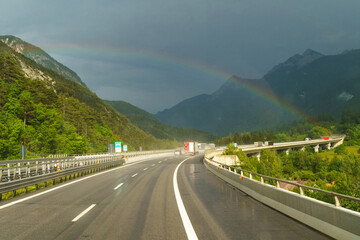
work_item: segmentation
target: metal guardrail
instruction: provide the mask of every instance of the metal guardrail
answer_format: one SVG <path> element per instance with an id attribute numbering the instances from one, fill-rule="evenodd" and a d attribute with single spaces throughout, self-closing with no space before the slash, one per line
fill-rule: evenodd
<path id="1" fill-rule="evenodd" d="M 131 152 L 124 153 L 118 154 L 106 154 L 88 155 L 84 155 L 60 158 L 48 158 L 32 159 L 18 160 L 0 161 L 0 182 L 5 182 L 47 174 L 54 172 L 66 170 L 66 169 L 84 166 L 100 164 L 106 162 L 112 161 L 120 157 L 120 159 L 124 158 L 149 155 L 174 151 L 175 150 L 160 150 L 158 151 L 153 151 Z"/>
<path id="2" fill-rule="evenodd" d="M 0 183 L 0 198 L 3 193 L 11 192 L 12 190 L 14 197 L 16 194 L 16 190 L 23 188 L 25 188 L 25 192 L 27 192 L 27 187 L 36 185 L 35 186 L 38 190 L 38 184 L 45 183 L 45 187 L 48 181 L 53 181 L 53 184 L 55 184 L 55 179 L 59 179 L 62 183 L 63 178 L 69 176 L 69 180 L 74 176 L 75 179 L 77 173 L 77 176 L 83 175 L 97 169 L 101 170 L 106 168 L 120 165 L 124 163 L 124 160 L 121 159 L 117 160 L 105 162 L 97 165 L 90 165 L 83 167 L 78 167 L 69 169 L 59 172 L 54 172 L 42 175 L 40 175 L 30 178 L 23 179 L 19 179 L 12 181 Z"/>
<path id="3" fill-rule="evenodd" d="M 276 182 L 276 187 L 280 189 L 280 182 L 288 184 L 293 185 L 299 188 L 300 193 L 298 194 L 303 195 L 305 195 L 304 189 L 308 189 L 309 190 L 318 192 L 323 193 L 327 195 L 331 195 L 334 199 L 335 203 L 335 206 L 340 207 L 341 205 L 340 199 L 346 199 L 351 201 L 360 202 L 360 199 L 346 195 L 341 194 L 324 190 L 317 188 L 312 187 L 297 183 L 292 182 L 287 180 L 280 179 L 264 175 L 245 170 L 238 167 L 231 166 L 224 164 L 215 161 L 210 158 L 205 157 L 205 160 L 219 166 L 219 167 L 223 168 L 240 175 L 240 176 L 245 177 L 244 172 L 248 173 L 249 174 L 249 178 L 255 180 L 257 180 L 252 177 L 256 176 L 260 177 L 260 182 L 264 184 L 268 184 L 263 180 L 271 180 Z"/>
<path id="4" fill-rule="evenodd" d="M 158 151 L 153 151 L 131 152 L 119 154 L 84 155 L 61 158 L 52 158 L 34 159 L 22 160 L 0 161 L 0 201 L 2 198 L 2 194 L 4 193 L 13 191 L 15 197 L 17 189 L 25 188 L 25 192 L 27 192 L 27 187 L 35 185 L 37 190 L 39 182 L 47 184 L 47 181 L 53 180 L 54 184 L 56 179 L 60 179 L 62 182 L 62 178 L 73 175 L 85 174 L 89 171 L 96 169 L 101 169 L 120 165 L 124 163 L 126 158 L 131 157 L 141 156 L 173 152 L 175 150 L 160 150 Z"/>

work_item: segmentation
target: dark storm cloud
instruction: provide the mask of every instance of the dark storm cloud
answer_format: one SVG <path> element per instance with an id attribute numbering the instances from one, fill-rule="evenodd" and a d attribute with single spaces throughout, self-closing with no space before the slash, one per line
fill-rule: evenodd
<path id="1" fill-rule="evenodd" d="M 44 48 L 57 59 L 77 72 L 86 84 L 102 98 L 125 100 L 153 112 L 169 107 L 187 97 L 214 91 L 225 80 L 225 76 L 234 74 L 249 78 L 260 77 L 273 66 L 294 54 L 309 48 L 328 54 L 335 54 L 347 49 L 360 47 L 360 34 L 358 30 L 360 1 L 356 0 L 339 1 L 335 0 L 274 0 L 239 0 L 169 1 L 165 0 L 141 1 L 81 1 L 16 0 L 2 2 L 0 10 L 0 34 L 11 34 Z M 87 52 L 75 52 L 50 47 L 60 45 L 90 46 Z M 95 48 L 101 46 L 105 46 L 115 51 L 91 51 L 91 46 Z M 214 76 L 211 69 L 219 70 L 224 73 L 222 77 Z M 115 49 L 130 49 L 127 53 Z M 136 53 L 131 54 L 131 50 L 136 48 Z"/>

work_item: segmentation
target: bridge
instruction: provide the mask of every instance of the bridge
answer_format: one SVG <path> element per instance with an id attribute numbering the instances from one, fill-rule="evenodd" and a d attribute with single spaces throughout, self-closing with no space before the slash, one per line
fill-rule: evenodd
<path id="1" fill-rule="evenodd" d="M 288 155 L 290 151 L 305 151 L 305 147 L 312 147 L 315 152 L 319 152 L 319 149 L 325 149 L 330 150 L 335 148 L 343 144 L 344 139 L 345 135 L 340 136 L 332 136 L 327 139 L 318 139 L 301 141 L 276 143 L 265 141 L 267 142 L 256 142 L 250 145 L 242 145 L 237 147 L 242 150 L 246 155 L 250 157 L 255 155 L 259 161 L 260 160 L 261 152 L 265 150 L 275 150 L 278 152 L 284 152 Z M 214 155 L 221 155 L 224 148 L 219 148 Z M 222 161 L 219 157 L 218 161 Z M 235 165 L 235 161 L 234 163 L 229 165 Z"/>
<path id="2" fill-rule="evenodd" d="M 195 156 L 175 155 L 173 151 L 159 153 L 137 154 L 118 159 L 105 159 L 109 156 L 96 156 L 97 159 L 104 158 L 101 162 L 96 161 L 80 164 L 79 160 L 92 159 L 92 156 L 67 160 L 79 163 L 72 168 L 63 168 L 58 171 L 56 162 L 61 163 L 60 159 L 51 160 L 47 163 L 38 162 L 38 172 L 36 172 L 36 161 L 28 166 L 22 162 L 19 167 L 16 161 L 3 167 L 3 181 L 0 185 L 0 191 L 4 187 L 28 186 L 25 182 L 35 183 L 34 179 L 41 181 L 53 179 L 56 184 L 12 198 L 8 200 L 3 199 L 0 203 L 0 223 L 2 227 L 0 239 L 332 239 L 327 234 L 296 220 L 294 216 L 283 214 L 273 207 L 269 207 L 253 196 L 237 187 L 234 187 L 213 173 L 232 174 L 239 180 L 247 179 L 246 174 L 240 179 L 241 173 L 234 173 L 234 169 L 220 168 L 203 160 L 203 155 Z M 9 176 L 7 168 L 11 168 Z M 338 210 L 342 207 L 333 206 Z M 73 165 L 63 163 L 68 167 Z M 65 174 L 70 174 L 71 179 Z"/>

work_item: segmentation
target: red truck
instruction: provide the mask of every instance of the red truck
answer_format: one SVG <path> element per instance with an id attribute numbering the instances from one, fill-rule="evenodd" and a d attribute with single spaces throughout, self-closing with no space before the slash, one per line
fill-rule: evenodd
<path id="1" fill-rule="evenodd" d="M 331 138 L 328 136 L 321 136 L 320 138 L 323 140 L 329 140 Z"/>

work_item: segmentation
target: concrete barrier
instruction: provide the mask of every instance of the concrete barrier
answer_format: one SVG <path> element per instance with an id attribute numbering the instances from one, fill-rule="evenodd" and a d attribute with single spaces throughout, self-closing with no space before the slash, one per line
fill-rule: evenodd
<path id="1" fill-rule="evenodd" d="M 127 164 L 139 161 L 146 160 L 151 160 L 155 158 L 164 157 L 169 157 L 174 156 L 174 151 L 169 152 L 161 153 L 160 153 L 148 155 L 142 155 L 130 157 L 125 157 L 125 163 Z"/>
<path id="2" fill-rule="evenodd" d="M 239 159 L 237 155 L 215 155 L 213 159 L 214 161 L 219 162 L 226 165 L 231 165 L 231 166 L 235 165 L 239 165 Z"/>
<path id="3" fill-rule="evenodd" d="M 219 168 L 219 165 L 209 164 L 204 164 L 209 170 L 222 179 L 231 184 L 255 199 L 291 217 L 317 230 L 337 239 L 360 239 L 360 213 L 330 204 L 302 195 L 251 179 L 223 168 Z"/>

